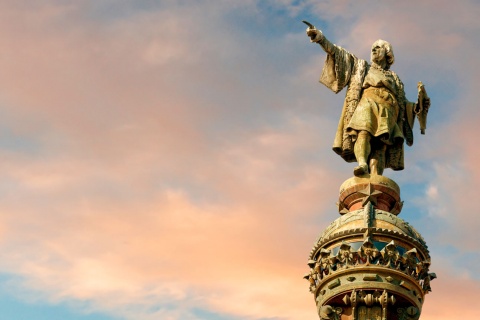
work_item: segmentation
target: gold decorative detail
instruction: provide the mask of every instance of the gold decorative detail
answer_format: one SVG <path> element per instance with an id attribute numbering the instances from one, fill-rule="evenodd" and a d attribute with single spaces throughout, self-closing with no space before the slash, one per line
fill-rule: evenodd
<path id="1" fill-rule="evenodd" d="M 365 196 L 362 202 L 362 206 L 364 206 L 369 202 L 370 202 L 374 205 L 378 204 L 377 203 L 377 197 L 382 194 L 382 192 L 375 190 L 375 189 L 371 183 L 370 183 L 365 187 L 366 188 L 358 192 L 364 195 L 366 195 Z"/>
<path id="2" fill-rule="evenodd" d="M 363 277 L 364 282 L 365 281 L 377 281 L 378 279 L 378 275 L 376 274 L 368 274 Z"/>
<path id="3" fill-rule="evenodd" d="M 412 290 L 411 286 L 404 281 L 401 281 L 399 285 L 404 288 L 410 291 Z"/>
<path id="4" fill-rule="evenodd" d="M 328 286 L 329 289 L 332 289 L 336 287 L 340 286 L 341 283 L 339 279 L 334 280 L 332 283 L 331 282 Z"/>

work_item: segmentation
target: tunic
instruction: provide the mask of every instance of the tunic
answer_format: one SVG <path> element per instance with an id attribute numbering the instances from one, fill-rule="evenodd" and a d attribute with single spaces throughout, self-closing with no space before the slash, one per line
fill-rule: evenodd
<path id="1" fill-rule="evenodd" d="M 400 108 L 396 98 L 397 88 L 395 79 L 391 72 L 381 70 L 374 68 L 369 68 L 363 83 L 361 98 L 346 128 L 348 134 L 351 135 L 353 140 L 356 140 L 357 132 L 363 130 L 368 131 L 372 136 L 377 138 L 386 144 L 391 145 L 395 143 L 403 143 L 404 139 L 403 134 L 398 125 L 398 119 Z"/>

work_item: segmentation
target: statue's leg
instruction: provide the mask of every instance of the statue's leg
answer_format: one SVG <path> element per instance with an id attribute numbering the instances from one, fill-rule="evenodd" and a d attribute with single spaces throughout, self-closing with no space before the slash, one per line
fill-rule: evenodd
<path id="1" fill-rule="evenodd" d="M 368 168 L 367 161 L 370 154 L 371 148 L 370 144 L 371 136 L 368 131 L 360 131 L 358 134 L 357 139 L 354 146 L 354 153 L 356 158 L 358 162 L 358 166 L 354 168 L 354 176 L 360 176 L 368 173 Z"/>
<path id="2" fill-rule="evenodd" d="M 373 148 L 374 149 L 372 152 L 371 158 L 369 164 L 371 174 L 376 175 L 382 175 L 385 167 L 385 163 L 386 145 L 380 141 L 377 142 Z"/>

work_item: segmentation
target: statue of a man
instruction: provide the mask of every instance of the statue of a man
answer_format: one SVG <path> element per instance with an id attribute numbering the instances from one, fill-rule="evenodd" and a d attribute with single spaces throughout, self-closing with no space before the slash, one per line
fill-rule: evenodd
<path id="1" fill-rule="evenodd" d="M 377 39 L 372 46 L 370 64 L 327 40 L 321 31 L 310 25 L 306 32 L 312 42 L 317 43 L 323 48 L 327 55 L 320 79 L 322 83 L 336 93 L 347 87 L 346 97 L 334 142 L 333 150 L 348 162 L 358 161 L 358 166 L 354 168 L 354 176 L 361 176 L 368 173 L 382 175 L 384 168 L 391 168 L 395 170 L 404 170 L 404 155 L 403 146 L 404 140 L 410 147 L 413 143 L 413 137 L 412 128 L 417 104 L 406 100 L 403 84 L 399 78 L 389 67 L 395 62 L 392 47 L 387 41 Z M 428 109 L 430 102 L 428 98 L 422 101 L 423 106 Z"/>

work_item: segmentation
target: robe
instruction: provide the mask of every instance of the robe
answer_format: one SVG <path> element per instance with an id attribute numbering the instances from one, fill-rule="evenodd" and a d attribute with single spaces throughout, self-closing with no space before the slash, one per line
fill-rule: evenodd
<path id="1" fill-rule="evenodd" d="M 341 47 L 331 44 L 324 38 L 322 45 L 327 54 L 320 79 L 320 82 L 336 93 L 347 87 L 346 94 L 333 145 L 333 150 L 347 162 L 357 162 L 354 152 L 354 147 L 357 131 L 353 129 L 363 130 L 361 123 L 362 116 L 356 113 L 359 103 L 366 104 L 367 95 L 375 94 L 371 87 L 364 89 L 364 82 L 371 66 L 364 60 L 358 58 Z M 366 130 L 372 134 L 373 138 L 383 142 L 387 145 L 385 157 L 385 168 L 390 168 L 394 170 L 404 170 L 404 156 L 403 145 L 404 139 L 410 147 L 413 143 L 413 111 L 414 103 L 406 101 L 403 84 L 396 74 L 390 71 L 390 78 L 393 77 L 394 84 L 391 88 L 377 87 L 382 91 L 379 95 L 384 95 L 386 90 L 396 102 L 388 108 L 399 108 L 392 111 L 390 123 L 382 126 L 380 133 L 370 128 L 372 123 L 364 123 Z M 369 108 L 362 105 L 358 110 L 362 109 L 364 113 Z M 357 125 L 351 123 L 352 117 Z M 385 126 L 389 129 L 383 128 Z"/>

